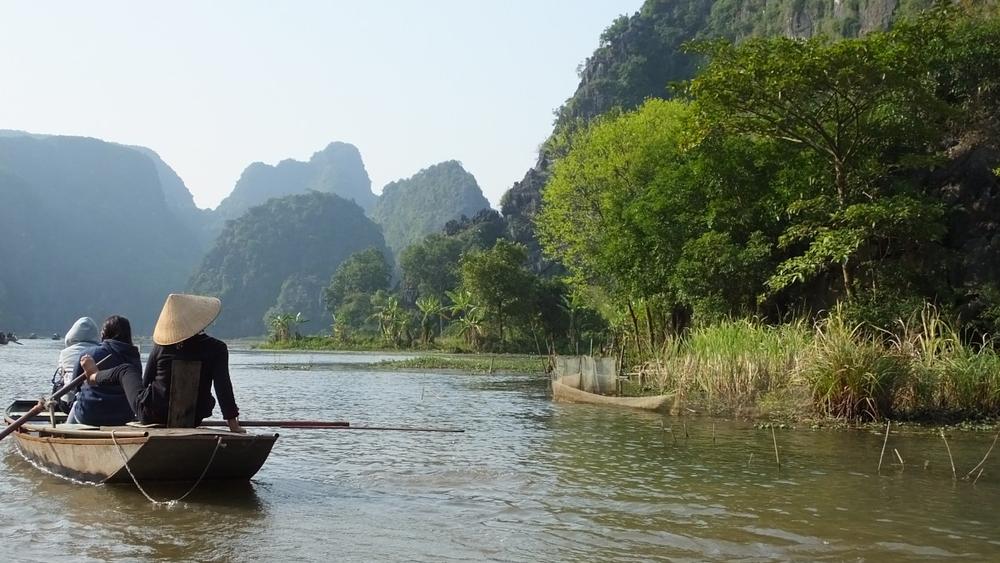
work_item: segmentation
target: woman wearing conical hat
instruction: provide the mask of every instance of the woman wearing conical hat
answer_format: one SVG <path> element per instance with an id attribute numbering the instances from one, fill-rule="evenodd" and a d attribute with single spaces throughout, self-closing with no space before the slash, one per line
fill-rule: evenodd
<path id="1" fill-rule="evenodd" d="M 228 365 L 228 349 L 225 343 L 204 333 L 205 328 L 218 317 L 222 304 L 218 298 L 182 294 L 169 294 L 154 329 L 153 338 L 155 345 L 149 356 L 144 373 L 140 374 L 134 366 L 124 365 L 98 372 L 93 359 L 86 355 L 80 362 L 93 385 L 120 384 L 124 389 L 134 412 L 142 423 L 167 423 L 171 368 L 174 360 L 199 361 L 201 366 L 196 412 L 198 422 L 211 416 L 216 401 L 211 392 L 213 386 L 222 414 L 233 432 L 244 432 L 238 421 L 239 410 L 235 400 Z"/>

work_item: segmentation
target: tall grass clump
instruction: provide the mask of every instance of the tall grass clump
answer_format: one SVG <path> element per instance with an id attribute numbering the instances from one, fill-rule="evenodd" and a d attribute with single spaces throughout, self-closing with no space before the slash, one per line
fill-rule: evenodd
<path id="1" fill-rule="evenodd" d="M 787 388 L 795 374 L 799 355 L 809 344 L 811 336 L 803 322 L 771 326 L 755 319 L 723 320 L 716 324 L 697 327 L 683 337 L 669 340 L 658 359 L 659 384 L 662 389 L 696 394 L 712 404 L 732 409 L 753 404 L 764 395 L 774 390 Z"/>
<path id="2" fill-rule="evenodd" d="M 802 358 L 801 373 L 803 380 L 810 385 L 815 407 L 820 414 L 831 417 L 855 420 L 879 420 L 891 414 L 897 389 L 907 381 L 910 373 L 908 358 L 885 344 L 884 339 L 875 331 L 869 330 L 862 324 L 849 324 L 841 308 L 837 308 L 817 324 L 813 342 Z"/>
<path id="3" fill-rule="evenodd" d="M 966 343 L 953 324 L 944 319 L 937 309 L 928 305 L 908 320 L 900 323 L 901 331 L 892 343 L 903 354 L 909 358 L 911 366 L 911 377 L 907 385 L 901 389 L 897 399 L 899 413 L 917 417 L 935 417 L 950 416 L 973 417 L 994 416 L 1000 414 L 1000 356 L 990 340 Z"/>

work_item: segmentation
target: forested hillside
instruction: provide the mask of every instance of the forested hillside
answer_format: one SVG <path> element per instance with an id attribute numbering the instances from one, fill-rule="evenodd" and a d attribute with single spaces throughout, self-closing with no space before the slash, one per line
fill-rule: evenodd
<path id="1" fill-rule="evenodd" d="M 426 235 L 439 230 L 449 221 L 458 219 L 464 216 L 471 216 L 490 206 L 473 175 L 468 172 L 456 161 L 447 161 L 425 168 L 409 178 L 395 181 L 385 186 L 374 208 L 373 217 L 382 228 L 388 246 L 397 255 L 410 245 L 420 240 Z"/>
<path id="2" fill-rule="evenodd" d="M 270 200 L 249 210 L 241 217 L 228 223 L 190 282 L 190 290 L 196 293 L 221 297 L 224 309 L 212 330 L 221 336 L 253 336 L 263 334 L 268 313 L 301 313 L 309 322 L 304 329 L 309 332 L 327 331 L 331 321 L 323 302 L 323 292 L 337 268 L 351 254 L 373 248 L 386 252 L 385 243 L 378 226 L 365 216 L 363 209 L 355 203 L 332 194 L 313 192 Z"/>
<path id="3" fill-rule="evenodd" d="M 177 206 L 169 204 L 160 177 L 173 171 L 147 156 L 149 152 L 89 138 L 34 135 L 6 131 L 0 137 L 0 326 L 9 329 L 63 332 L 79 316 L 88 315 L 98 319 L 115 312 L 130 317 L 137 333 L 149 331 L 167 292 L 182 289 L 200 253 L 200 242 L 187 221 L 175 213 Z M 183 183 L 173 186 L 172 201 L 183 201 Z"/>

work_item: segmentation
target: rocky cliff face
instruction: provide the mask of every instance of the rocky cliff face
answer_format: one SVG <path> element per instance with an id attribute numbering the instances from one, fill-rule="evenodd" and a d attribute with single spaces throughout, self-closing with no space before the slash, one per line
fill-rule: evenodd
<path id="1" fill-rule="evenodd" d="M 198 208 L 195 204 L 192 194 L 177 173 L 153 150 L 143 146 L 130 146 L 128 147 L 145 155 L 152 160 L 156 170 L 164 197 L 167 206 L 198 240 L 198 250 L 199 256 L 211 243 L 211 236 L 208 229 L 211 219 L 211 211 Z"/>
<path id="2" fill-rule="evenodd" d="M 354 145 L 334 141 L 324 149 L 316 153 L 306 162 L 287 159 L 273 166 L 258 162 L 252 164 L 245 169 L 230 195 L 222 201 L 213 214 L 215 233 L 221 231 L 224 222 L 238 217 L 251 207 L 264 203 L 269 199 L 307 192 L 311 190 L 334 194 L 355 202 L 367 211 L 374 205 L 376 197 L 371 190 L 371 183 L 359 151 Z"/>

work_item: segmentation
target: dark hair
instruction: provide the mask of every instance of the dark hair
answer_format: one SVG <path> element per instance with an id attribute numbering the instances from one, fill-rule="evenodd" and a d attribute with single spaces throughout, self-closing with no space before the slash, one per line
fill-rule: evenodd
<path id="1" fill-rule="evenodd" d="M 115 340 L 132 345 L 133 343 L 130 323 L 128 319 L 124 317 L 116 315 L 112 315 L 105 320 L 102 327 L 101 336 L 101 340 Z"/>

